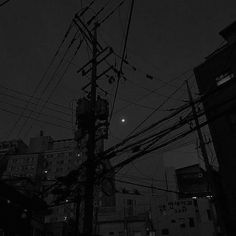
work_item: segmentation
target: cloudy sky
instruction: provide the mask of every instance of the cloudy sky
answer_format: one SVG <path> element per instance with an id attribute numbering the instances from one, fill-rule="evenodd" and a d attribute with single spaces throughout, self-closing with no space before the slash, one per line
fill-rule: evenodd
<path id="1" fill-rule="evenodd" d="M 69 0 L 12 0 L 0 8 L 0 67 L 1 71 L 0 90 L 0 111 L 1 117 L 0 130 L 1 140 L 21 138 L 28 142 L 29 137 L 38 135 L 40 129 L 44 130 L 46 135 L 51 135 L 56 139 L 73 137 L 71 109 L 74 100 L 85 95 L 80 88 L 88 82 L 88 78 L 82 76 L 76 72 L 89 58 L 91 54 L 85 43 L 65 73 L 64 72 L 72 56 L 78 40 L 66 56 L 59 69 L 55 71 L 65 50 L 76 31 L 75 26 L 71 31 L 66 42 L 57 56 L 56 60 L 43 77 L 75 13 L 85 7 L 89 1 Z M 187 99 L 186 87 L 182 84 L 187 78 L 195 97 L 197 92 L 192 69 L 203 62 L 205 57 L 225 42 L 217 33 L 236 19 L 235 9 L 236 5 L 235 0 L 222 1 L 218 0 L 167 0 L 163 1 L 151 0 L 144 1 L 136 0 L 129 35 L 127 49 L 127 59 L 135 69 L 125 65 L 123 70 L 128 80 L 121 80 L 118 94 L 110 128 L 110 138 L 107 145 L 113 144 L 126 136 L 151 112 L 162 103 L 176 90 L 178 91 L 146 122 L 144 126 L 150 124 L 160 118 L 168 115 L 169 110 L 184 104 Z M 98 40 L 104 46 L 109 45 L 113 47 L 115 51 L 121 54 L 130 5 L 131 1 L 126 0 L 120 9 L 115 12 L 98 30 Z M 198 159 L 195 148 L 196 137 L 192 135 L 164 154 L 167 163 L 179 166 L 192 163 Z M 116 0 L 96 0 L 90 9 L 84 17 L 85 21 L 106 4 L 106 7 L 99 17 L 100 20 L 120 3 Z M 105 78 L 98 84 L 110 94 L 106 97 L 112 104 L 115 88 L 115 83 L 111 84 Z M 27 111 L 23 111 L 29 95 L 43 98 L 41 102 L 36 99 L 31 99 L 31 105 L 27 105 Z M 109 57 L 110 62 L 119 65 L 119 58 Z M 107 65 L 103 63 L 99 68 L 99 72 L 105 69 Z M 34 91 L 41 78 L 44 78 L 37 91 Z M 27 118 L 29 116 L 45 122 L 43 123 Z M 146 74 L 152 75 L 154 79 L 147 79 Z M 174 149 L 179 146 L 184 145 L 184 148 Z M 127 122 L 121 123 L 122 117 Z M 99 94 L 104 95 L 102 91 L 98 90 Z M 156 89 L 155 93 L 149 91 Z M 56 124 L 61 127 L 52 126 Z"/>

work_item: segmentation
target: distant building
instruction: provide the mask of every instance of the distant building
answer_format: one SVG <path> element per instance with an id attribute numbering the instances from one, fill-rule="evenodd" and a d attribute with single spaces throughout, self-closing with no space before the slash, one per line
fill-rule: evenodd
<path id="1" fill-rule="evenodd" d="M 30 143 L 28 148 L 25 152 L 20 154 L 14 153 L 8 155 L 6 169 L 3 174 L 3 178 L 4 182 L 9 184 L 28 196 L 31 196 L 37 194 L 44 198 L 48 205 L 50 211 L 45 217 L 44 221 L 45 225 L 45 229 L 48 235 L 65 236 L 74 233 L 76 216 L 76 207 L 78 198 L 76 194 L 70 194 L 70 192 L 60 200 L 60 195 L 52 191 L 46 191 L 53 185 L 58 182 L 58 178 L 66 176 L 78 168 L 81 163 L 86 160 L 87 144 L 86 136 L 78 142 L 73 139 L 54 140 L 51 136 L 44 136 L 42 130 L 39 135 L 30 139 Z M 103 139 L 97 140 L 96 151 L 97 152 L 103 151 Z M 81 202 L 81 212 L 83 207 L 83 202 Z M 106 167 L 109 168 L 109 163 L 107 162 Z M 101 189 L 96 189 L 96 191 L 101 191 Z M 80 217 L 81 223 L 82 221 L 82 217 Z"/>
<path id="2" fill-rule="evenodd" d="M 178 199 L 178 194 L 175 193 L 175 199 L 173 194 L 168 192 L 163 191 L 142 189 L 140 186 L 139 189 L 123 189 L 123 191 L 119 191 L 119 186 L 117 193 L 116 191 L 115 204 L 108 206 L 100 204 L 97 209 L 98 213 L 97 222 L 97 232 L 95 233 L 105 236 L 124 236 L 128 235 L 137 236 L 155 236 L 163 235 L 176 236 L 190 235 L 195 236 L 211 236 L 215 235 L 214 221 L 215 213 L 212 209 L 208 197 L 203 197 L 199 198 L 197 197 L 181 199 Z"/>
<path id="3" fill-rule="evenodd" d="M 0 144 L 0 155 L 3 155 L 7 153 L 17 153 L 17 154 L 21 153 L 25 153 L 27 151 L 28 147 L 22 140 L 19 139 L 17 140 L 1 141 Z"/>
<path id="4" fill-rule="evenodd" d="M 109 235 L 117 236 L 121 236 L 132 235 L 141 236 L 150 235 L 149 233 L 153 232 L 154 233 L 156 229 L 156 224 L 154 225 L 153 223 L 151 210 L 154 203 L 158 202 L 153 200 L 158 198 L 156 197 L 151 197 L 150 194 L 144 196 L 143 194 L 139 194 L 138 191 L 133 191 L 133 193 L 123 192 L 125 193 L 116 193 L 115 204 L 110 206 L 102 205 L 98 206 L 98 214 L 96 227 L 97 229 L 97 234 L 105 236 L 111 236 Z M 153 206 L 153 211 L 155 208 Z"/>
<path id="5" fill-rule="evenodd" d="M 184 235 L 199 236 L 211 236 L 216 235 L 215 232 L 213 221 L 214 214 L 211 210 L 208 199 L 190 199 L 178 200 L 166 202 L 165 204 L 159 205 L 159 211 L 160 215 L 158 220 L 159 222 L 159 231 L 157 235 L 182 236 Z"/>
<path id="6" fill-rule="evenodd" d="M 176 169 L 176 174 L 178 186 L 178 188 L 180 192 L 179 197 L 182 198 L 203 197 L 210 195 L 208 187 L 208 183 L 206 177 L 206 172 L 197 164 L 194 165 Z"/>
<path id="7" fill-rule="evenodd" d="M 18 154 L 25 153 L 28 151 L 28 147 L 23 141 L 19 139 L 20 140 L 14 140 L 4 141 L 0 142 L 0 175 L 1 177 L 3 173 L 6 169 L 8 161 L 8 155 L 11 154 Z"/>
<path id="8" fill-rule="evenodd" d="M 236 21 L 221 31 L 220 34 L 226 41 L 225 45 L 218 49 L 207 57 L 206 58 L 205 62 L 195 68 L 194 71 L 197 83 L 201 94 L 207 96 L 203 102 L 207 118 L 209 121 L 209 127 L 211 134 L 219 165 L 219 173 L 221 188 L 220 193 L 222 193 L 222 208 L 223 218 L 226 219 L 226 224 L 228 229 L 236 234 L 235 226 L 236 224 L 236 190 L 235 186 L 236 174 L 236 148 L 236 98 L 235 96 L 236 86 Z"/>

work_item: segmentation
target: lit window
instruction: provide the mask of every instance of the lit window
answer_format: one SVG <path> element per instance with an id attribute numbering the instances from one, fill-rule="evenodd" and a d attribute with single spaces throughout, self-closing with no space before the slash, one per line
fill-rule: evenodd
<path id="1" fill-rule="evenodd" d="M 220 75 L 221 76 L 216 77 L 216 81 L 218 87 L 219 86 L 227 82 L 233 78 L 234 78 L 234 74 L 231 72 L 226 72 Z"/>

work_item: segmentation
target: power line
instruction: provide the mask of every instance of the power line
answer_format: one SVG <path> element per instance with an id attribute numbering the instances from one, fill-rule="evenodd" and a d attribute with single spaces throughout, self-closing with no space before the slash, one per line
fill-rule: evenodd
<path id="1" fill-rule="evenodd" d="M 128 137 L 132 134 L 139 128 L 149 119 L 164 105 L 168 102 L 171 97 L 184 85 L 182 83 L 182 85 L 172 92 L 159 106 L 153 111 L 141 122 L 132 130 L 128 136 Z"/>
<path id="2" fill-rule="evenodd" d="M 126 48 L 128 39 L 129 31 L 132 15 L 134 6 L 134 0 L 132 0 L 131 5 L 129 16 L 127 28 L 125 39 L 125 41 L 123 49 L 121 61 L 120 66 L 118 73 L 117 83 L 115 93 L 113 102 L 112 106 L 111 111 L 109 122 L 111 122 L 113 112 L 114 108 L 117 95 L 119 86 L 119 84 L 121 76 L 123 65 L 125 57 Z"/>
<path id="3" fill-rule="evenodd" d="M 46 114 L 42 114 L 42 115 L 55 119 L 59 121 L 62 121 L 67 123 L 71 123 L 72 122 L 58 117 L 56 116 Z M 0 103 L 8 104 L 8 105 L 21 109 L 25 109 L 23 108 L 25 107 L 14 104 L 4 101 L 0 101 Z M 41 114 L 40 113 L 32 110 L 33 109 L 28 109 L 28 111 L 33 112 L 37 114 Z"/>
<path id="4" fill-rule="evenodd" d="M 0 4 L 0 8 L 1 7 L 8 3 L 10 0 L 6 0 Z"/>
<path id="5" fill-rule="evenodd" d="M 104 154 L 106 154 L 110 152 L 112 152 L 129 141 L 130 140 L 152 129 L 156 126 L 159 125 L 164 122 L 174 117 L 180 113 L 181 112 L 190 107 L 190 105 L 189 104 L 185 104 L 177 109 L 169 115 L 168 116 L 161 119 L 147 127 L 135 134 L 131 136 L 126 138 L 122 141 L 114 146 L 107 149 Z"/>
<path id="6" fill-rule="evenodd" d="M 137 103 L 125 98 L 119 96 L 119 97 L 116 98 L 118 99 L 125 102 L 126 103 L 137 106 L 151 110 L 153 110 L 156 108 L 154 107 L 148 106 Z M 114 97 L 114 95 L 106 91 L 106 93 L 110 96 Z"/>
<path id="7" fill-rule="evenodd" d="M 160 144 L 156 146 L 152 147 L 160 138 L 155 139 L 151 140 L 152 142 L 147 146 L 140 151 L 129 158 L 125 160 L 120 162 L 120 163 L 115 165 L 110 171 L 114 171 L 116 169 L 120 170 L 122 168 L 133 161 L 151 152 L 155 151 L 164 147 L 180 139 L 181 139 L 191 133 L 197 129 L 196 127 L 192 127 L 190 130 L 183 132 Z M 201 123 L 199 127 L 202 127 L 224 115 L 232 111 L 235 107 L 230 107 L 230 108 L 218 114 L 206 121 Z M 108 154 L 106 157 L 106 154 L 100 155 L 99 156 L 99 160 L 108 159 L 110 159 L 117 155 L 116 151 L 112 152 L 114 153 Z M 216 106 L 212 107 L 208 110 L 213 110 L 218 108 L 220 104 L 220 106 L 224 105 L 229 102 L 236 99 L 236 97 L 233 97 Z M 202 112 L 198 114 L 198 117 L 204 115 L 205 113 L 203 110 Z"/>
<path id="8" fill-rule="evenodd" d="M 59 53 L 70 32 L 72 27 L 72 23 L 71 22 L 62 40 L 57 49 L 50 62 L 41 78 L 35 88 L 32 94 L 34 94 L 31 96 L 34 96 L 46 77 L 47 73 L 48 75 L 49 70 L 53 64 L 55 60 Z M 10 130 L 8 136 L 9 137 L 15 129 L 18 123 L 21 119 L 21 118 L 24 114 L 24 113 L 27 109 L 29 104 L 28 102 L 23 111 L 22 111 L 14 124 Z M 29 99 L 30 102 L 33 99 Z"/>
<path id="9" fill-rule="evenodd" d="M 48 124 L 53 126 L 63 128 L 69 130 L 67 129 L 71 130 L 71 128 L 69 127 L 58 125 L 54 123 L 42 120 L 32 117 L 31 119 L 36 121 L 42 123 Z M 8 113 L 15 115 L 19 116 L 18 115 L 21 113 L 17 113 L 3 108 L 0 108 L 0 110 L 1 110 Z M 28 118 L 29 118 L 29 116 L 25 115 L 24 115 L 21 117 Z"/>
<path id="10" fill-rule="evenodd" d="M 87 21 L 87 25 L 90 25 L 94 19 L 98 17 L 98 15 L 102 13 L 105 9 L 112 1 L 113 0 L 109 0 L 94 14 L 96 15 L 94 15 Z"/>
<path id="11" fill-rule="evenodd" d="M 68 70 L 71 64 L 72 63 L 68 63 L 66 67 L 61 76 L 55 85 L 54 88 L 49 95 L 47 99 L 44 103 L 39 112 L 42 113 L 43 110 L 45 106 L 46 106 L 50 99 L 53 95 L 55 91 L 61 82 Z M 73 55 L 70 60 L 70 62 L 72 62 L 77 54 L 82 44 L 83 40 L 81 39 Z M 31 128 L 31 126 L 25 134 L 25 136 L 27 135 Z M 21 132 L 21 131 L 23 127 L 23 125 L 21 129 L 19 132 Z M 40 115 L 39 113 L 38 118 Z"/>
<path id="12" fill-rule="evenodd" d="M 157 95 L 168 97 L 169 96 L 162 95 L 156 92 L 159 90 L 164 87 L 166 86 L 164 85 L 161 86 L 152 90 L 150 90 L 150 92 L 142 96 L 138 99 L 135 101 L 137 102 L 142 100 L 154 93 L 158 94 Z M 115 114 L 118 113 L 123 110 L 129 108 L 129 105 L 125 106 L 115 111 Z M 173 81 L 175 80 L 184 74 L 184 73 L 179 76 L 174 77 L 172 80 L 169 81 Z M 192 76 L 192 75 L 188 78 L 189 80 Z"/>
<path id="13" fill-rule="evenodd" d="M 3 93 L 0 92 L 0 96 L 1 95 L 8 97 L 9 97 L 18 101 L 28 102 L 31 104 L 36 105 L 37 105 L 37 103 L 31 102 L 29 102 L 30 101 L 19 97 L 14 96 L 9 94 Z M 52 111 L 57 112 L 64 115 L 72 117 L 71 116 L 71 114 L 63 111 L 61 110 L 56 109 L 52 108 L 51 108 L 47 106 L 48 107 L 44 107 L 47 109 Z"/>
<path id="14" fill-rule="evenodd" d="M 108 19 L 115 13 L 117 9 L 121 9 L 120 8 L 123 4 L 125 0 L 124 0 L 120 2 L 117 7 L 116 7 L 105 17 L 100 21 L 99 20 L 98 25 L 101 25 L 102 24 Z"/>
<path id="15" fill-rule="evenodd" d="M 155 126 L 159 125 L 165 121 L 166 121 L 174 117 L 184 110 L 189 108 L 190 106 L 190 104 L 188 103 L 178 108 L 173 112 L 169 115 L 168 116 L 161 119 L 147 127 L 135 134 L 125 139 L 121 142 L 117 144 L 112 147 L 109 148 L 103 153 L 106 154 L 110 152 L 112 152 L 115 150 L 119 147 L 123 145 L 130 140 L 149 130 L 153 129 Z M 221 88 L 217 88 L 211 91 L 207 94 L 206 94 L 200 98 L 196 99 L 194 102 L 196 103 L 203 102 L 211 96 L 211 95 L 216 93 L 221 90 Z M 231 99 L 227 100 L 229 102 L 230 100 Z"/>
<path id="16" fill-rule="evenodd" d="M 193 132 L 198 128 L 194 127 L 193 128 L 187 131 L 181 133 L 162 144 L 159 145 L 152 148 L 146 148 L 142 150 L 138 153 L 123 161 L 113 167 L 113 169 L 120 169 L 131 162 L 144 155 L 149 153 L 166 146 L 184 137 Z M 215 120 L 223 115 L 228 113 L 228 112 L 232 111 L 232 108 L 230 108 L 220 113 L 208 120 L 200 124 L 200 127 L 202 127 Z M 157 138 L 156 143 L 158 140 Z"/>
<path id="17" fill-rule="evenodd" d="M 36 97 L 26 93 L 24 93 L 20 91 L 7 87 L 1 84 L 0 83 L 0 87 L 1 87 L 9 91 L 22 95 L 26 97 L 32 98 L 36 100 L 40 100 L 40 99 L 39 97 Z M 70 108 L 68 108 L 68 107 L 61 104 L 56 103 L 52 102 L 50 102 L 48 103 L 59 107 L 60 107 L 64 109 L 70 110 Z M 43 100 L 41 99 L 42 101 L 45 101 Z M 28 100 L 29 102 L 31 101 L 29 100 Z"/>
<path id="18" fill-rule="evenodd" d="M 136 183 L 128 181 L 124 181 L 119 179 L 115 179 L 116 182 L 128 184 L 133 185 L 140 187 L 148 188 L 150 189 L 154 189 L 160 191 L 161 191 L 172 193 L 178 194 L 182 193 L 178 191 L 165 189 L 154 186 L 150 186 Z"/>
<path id="19" fill-rule="evenodd" d="M 42 98 L 43 94 L 45 94 L 47 89 L 52 82 L 55 77 L 56 77 L 57 73 L 57 72 L 62 64 L 64 60 L 70 49 L 74 43 L 75 42 L 78 31 L 77 30 L 73 37 L 70 43 L 66 49 L 64 53 L 62 58 L 54 71 L 51 77 L 48 81 L 46 85 L 44 87 L 43 91 L 42 91 L 40 96 L 40 100 L 38 100 L 37 106 L 39 106 L 41 98 Z M 19 130 L 18 134 L 18 138 L 21 133 L 23 128 L 28 124 L 26 123 L 30 120 L 30 116 L 34 113 L 32 112 L 31 112 L 28 119 L 25 120 L 25 121 Z M 44 102 L 43 107 L 47 104 L 47 102 L 50 100 L 48 99 Z M 68 63 L 67 66 L 69 65 Z"/>
<path id="20" fill-rule="evenodd" d="M 154 79 L 159 81 L 165 85 L 172 87 L 177 88 L 177 86 L 172 84 L 172 82 L 176 80 L 191 71 L 191 73 L 194 68 L 188 69 L 181 73 L 181 74 L 174 77 L 168 81 L 166 81 L 157 76 L 156 76 L 149 72 L 147 72 L 135 65 L 134 65 L 133 61 L 132 64 L 126 57 L 124 60 L 124 65 L 125 65 L 129 68 L 134 72 L 140 72 L 145 75 L 145 77 L 152 80 Z M 116 53 L 113 48 L 113 52 L 115 56 L 121 59 L 122 57 L 117 53 Z M 110 45 L 106 40 L 102 39 L 105 44 L 109 46 Z M 160 89 L 165 86 L 161 86 L 154 91 L 156 91 Z M 123 76 L 125 80 L 126 79 L 123 75 L 122 73 L 122 78 Z"/>
<path id="21" fill-rule="evenodd" d="M 165 179 L 158 179 L 151 177 L 145 177 L 147 178 L 138 176 L 131 175 L 121 174 L 117 174 L 118 177 L 123 178 L 131 179 L 140 181 L 141 180 L 146 180 L 150 182 L 150 181 L 163 183 L 167 181 Z M 174 181 L 169 181 L 167 182 L 173 183 L 177 183 Z"/>
<path id="22" fill-rule="evenodd" d="M 131 83 L 137 87 L 145 90 L 151 93 L 153 93 L 159 96 L 165 97 L 167 98 L 170 96 L 166 95 L 162 94 L 163 93 L 158 93 L 158 92 L 152 89 L 150 89 L 139 84 L 130 79 L 127 79 L 127 77 L 125 77 L 127 81 Z M 180 102 L 182 102 L 182 100 L 174 98 L 171 97 L 170 99 Z"/>

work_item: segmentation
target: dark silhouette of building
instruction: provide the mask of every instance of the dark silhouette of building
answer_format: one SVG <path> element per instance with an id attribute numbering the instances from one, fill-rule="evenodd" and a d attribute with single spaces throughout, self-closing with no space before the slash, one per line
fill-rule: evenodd
<path id="1" fill-rule="evenodd" d="M 189 166 L 182 168 L 176 169 L 175 173 L 176 171 L 177 182 L 180 193 L 179 197 L 182 198 L 201 197 L 205 197 L 209 195 L 210 195 L 209 192 L 208 185 L 206 177 L 206 172 L 197 164 Z"/>
<path id="2" fill-rule="evenodd" d="M 201 94 L 207 96 L 203 103 L 207 118 L 209 122 L 209 127 L 211 134 L 219 165 L 219 173 L 220 183 L 223 188 L 219 191 L 223 194 L 222 203 L 225 212 L 223 213 L 226 220 L 227 227 L 229 230 L 229 235 L 236 235 L 235 231 L 236 219 L 236 189 L 235 185 L 236 177 L 236 115 L 236 65 L 236 21 L 218 33 L 225 39 L 225 44 L 207 57 L 206 58 L 205 62 L 195 68 L 194 71 L 199 89 Z"/>
<path id="3" fill-rule="evenodd" d="M 0 210 L 1 208 L 0 215 L 0 233 L 3 233 L 3 235 L 9 235 L 13 236 L 17 235 L 22 236 L 38 235 L 42 235 L 44 231 L 44 226 L 43 222 L 44 216 L 47 212 L 47 204 L 37 197 L 29 197 L 23 194 L 18 191 L 13 187 L 1 181 L 0 182 Z"/>
<path id="4" fill-rule="evenodd" d="M 28 146 L 21 140 L 20 139 L 16 140 L 2 141 L 0 143 L 0 177 L 2 174 L 6 169 L 9 157 L 8 155 L 11 154 L 19 154 L 24 153 L 28 151 Z"/>

